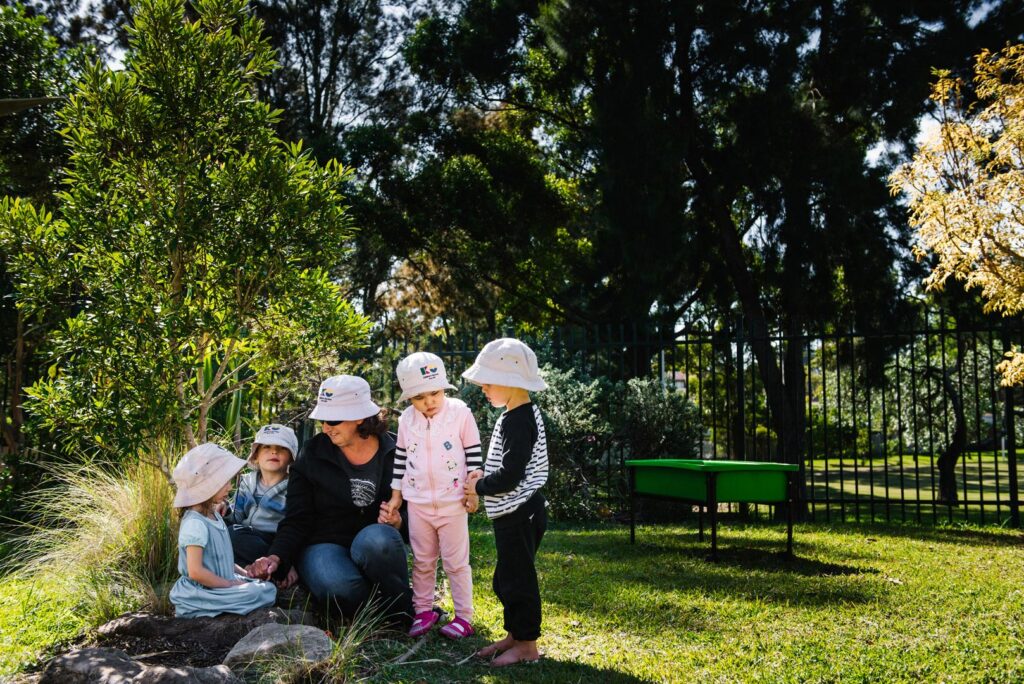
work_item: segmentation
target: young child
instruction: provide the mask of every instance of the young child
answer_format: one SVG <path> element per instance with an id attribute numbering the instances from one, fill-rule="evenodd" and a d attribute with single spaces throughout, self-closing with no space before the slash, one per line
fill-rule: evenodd
<path id="1" fill-rule="evenodd" d="M 205 442 L 187 452 L 172 473 L 177 490 L 173 506 L 183 509 L 178 538 L 179 555 L 178 568 L 181 575 L 170 591 L 170 599 L 176 610 L 177 617 L 211 617 L 223 613 L 246 614 L 258 608 L 273 605 L 277 591 L 273 584 L 248 578 L 235 564 L 228 529 L 215 508 L 226 499 L 231 488 L 233 477 L 246 463 L 215 444 Z"/>
<path id="2" fill-rule="evenodd" d="M 536 552 L 546 530 L 546 501 L 539 491 L 548 477 L 548 460 L 544 423 L 539 409 L 531 402 L 529 391 L 545 390 L 546 385 L 539 375 L 535 353 L 526 345 L 517 339 L 503 338 L 488 343 L 461 377 L 480 386 L 491 405 L 505 408 L 494 427 L 483 472 L 470 473 L 464 489 L 468 496 L 483 495 L 486 513 L 493 522 L 497 557 L 492 586 L 504 609 L 505 637 L 478 651 L 480 657 L 498 656 L 491 661 L 492 667 L 539 660 L 540 655 L 537 646 L 541 628 L 541 603 L 535 563 Z"/>
<path id="3" fill-rule="evenodd" d="M 411 404 L 400 416 L 391 497 L 387 507 L 394 512 L 404 500 L 408 502 L 410 541 L 414 555 L 412 579 L 414 618 L 408 635 L 417 637 L 429 631 L 440 617 L 433 607 L 437 560 L 440 555 L 451 586 L 455 617 L 439 631 L 448 638 L 457 639 L 473 634 L 472 576 L 469 561 L 468 513 L 476 509 L 479 500 L 466 498 L 464 487 L 468 470 L 482 473 L 479 431 L 471 412 L 464 402 L 445 396 L 445 389 L 455 389 L 448 382 L 442 360 L 433 353 L 417 352 L 406 357 L 397 365 L 396 372 L 402 392 L 400 399 L 408 399 Z"/>
<path id="4" fill-rule="evenodd" d="M 285 515 L 286 496 L 288 484 L 288 470 L 296 455 L 298 447 L 297 437 L 291 428 L 277 424 L 262 426 L 256 434 L 248 460 L 251 471 L 242 476 L 230 509 L 223 519 L 230 525 L 229 531 L 234 552 L 235 563 L 245 566 L 266 555 L 276 533 L 278 525 Z"/>

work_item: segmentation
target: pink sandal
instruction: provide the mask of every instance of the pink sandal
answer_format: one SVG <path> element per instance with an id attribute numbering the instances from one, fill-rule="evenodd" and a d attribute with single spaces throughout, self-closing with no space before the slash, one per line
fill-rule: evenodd
<path id="1" fill-rule="evenodd" d="M 432 610 L 419 613 L 416 615 L 408 633 L 409 637 L 418 637 L 424 634 L 430 630 L 438 620 L 439 616 L 437 612 Z"/>
<path id="2" fill-rule="evenodd" d="M 460 617 L 456 617 L 449 623 L 440 629 L 440 633 L 444 636 L 450 639 L 460 639 L 475 633 L 474 629 L 469 622 Z"/>

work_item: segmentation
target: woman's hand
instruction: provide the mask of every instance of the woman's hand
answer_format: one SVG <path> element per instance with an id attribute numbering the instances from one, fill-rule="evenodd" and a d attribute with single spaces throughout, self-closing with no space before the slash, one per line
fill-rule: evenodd
<path id="1" fill-rule="evenodd" d="M 270 556 L 258 558 L 251 564 L 245 568 L 246 572 L 249 577 L 259 579 L 270 580 L 272 574 L 276 571 L 280 564 L 280 558 L 276 555 L 270 555 Z"/>
<path id="2" fill-rule="evenodd" d="M 467 513 L 474 513 L 478 510 L 479 506 L 479 496 L 474 494 L 475 495 L 467 495 L 464 499 L 463 503 Z"/>
<path id="3" fill-rule="evenodd" d="M 392 509 L 388 502 L 381 502 L 380 511 L 378 517 L 378 523 L 390 525 L 396 529 L 400 529 L 402 524 L 402 519 L 399 510 L 392 510 Z"/>
<path id="4" fill-rule="evenodd" d="M 476 482 L 484 477 L 484 474 L 482 470 L 474 470 L 468 474 L 466 480 L 464 488 L 464 493 L 468 496 L 473 496 L 477 495 L 476 488 Z"/>
<path id="5" fill-rule="evenodd" d="M 298 574 L 293 566 L 288 572 L 284 579 L 275 583 L 278 589 L 286 589 L 295 584 L 298 580 Z"/>

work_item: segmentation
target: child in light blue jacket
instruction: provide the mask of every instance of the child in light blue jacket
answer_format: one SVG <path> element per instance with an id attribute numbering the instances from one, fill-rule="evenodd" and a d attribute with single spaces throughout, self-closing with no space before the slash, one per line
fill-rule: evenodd
<path id="1" fill-rule="evenodd" d="M 272 424 L 261 427 L 255 436 L 248 461 L 251 470 L 241 477 L 230 509 L 224 520 L 229 524 L 235 562 L 243 566 L 249 565 L 258 558 L 265 556 L 276 534 L 278 525 L 285 515 L 289 468 L 295 457 L 299 445 L 293 429 L 283 425 Z"/>

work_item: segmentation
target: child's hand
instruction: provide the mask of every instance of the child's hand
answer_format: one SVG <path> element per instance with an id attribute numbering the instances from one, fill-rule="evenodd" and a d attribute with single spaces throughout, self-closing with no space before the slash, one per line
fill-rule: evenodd
<path id="1" fill-rule="evenodd" d="M 226 515 L 229 510 L 229 505 L 225 500 L 215 505 L 215 510 L 218 514 L 222 516 L 222 517 Z"/>
<path id="2" fill-rule="evenodd" d="M 389 513 L 392 514 L 400 509 L 403 501 L 403 498 L 400 490 L 394 489 L 391 497 L 387 504 Z"/>
<path id="3" fill-rule="evenodd" d="M 398 510 L 391 510 L 390 507 L 389 502 L 381 502 L 380 511 L 378 517 L 378 523 L 382 524 L 386 524 L 399 529 L 401 528 L 402 520 L 401 516 Z"/>
<path id="4" fill-rule="evenodd" d="M 476 482 L 484 476 L 483 470 L 474 470 L 468 474 L 465 482 L 464 491 L 467 496 L 476 496 L 476 487 L 475 489 Z"/>
<path id="5" fill-rule="evenodd" d="M 467 495 L 464 499 L 463 503 L 467 513 L 474 513 L 478 510 L 479 506 L 479 495 Z"/>

